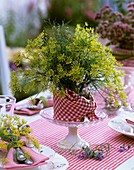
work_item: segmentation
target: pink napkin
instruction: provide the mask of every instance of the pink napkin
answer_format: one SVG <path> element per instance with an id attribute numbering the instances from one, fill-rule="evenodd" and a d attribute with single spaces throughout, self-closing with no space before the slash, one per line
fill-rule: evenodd
<path id="1" fill-rule="evenodd" d="M 26 115 L 30 116 L 38 113 L 42 110 L 40 109 L 30 109 L 24 108 L 26 109 L 22 108 L 24 109 L 18 110 L 14 109 L 14 113 L 17 114 Z M 48 107 L 52 107 L 53 105 L 53 99 L 47 99 L 46 104 L 44 107 L 44 108 Z M 15 108 L 19 106 L 23 106 L 28 104 L 32 104 L 29 102 L 21 104 L 16 104 Z"/>
<path id="2" fill-rule="evenodd" d="M 18 164 L 13 161 L 13 148 L 10 149 L 7 156 L 8 162 L 8 163 L 3 165 L 4 170 L 5 169 L 9 169 L 8 170 L 10 169 L 17 170 L 24 168 L 32 168 L 38 166 L 40 166 L 48 163 L 45 161 L 49 159 L 50 158 L 42 154 L 40 154 L 32 150 L 31 148 L 23 147 L 24 148 L 20 148 L 24 151 L 28 151 L 30 153 L 31 157 L 34 162 L 32 165 L 22 164 Z"/>
<path id="3" fill-rule="evenodd" d="M 37 110 L 23 109 L 19 110 L 14 110 L 14 112 L 15 114 L 26 115 L 30 116 L 35 114 L 39 113 L 41 109 Z"/>
<path id="4" fill-rule="evenodd" d="M 129 119 L 125 119 L 128 124 L 134 125 L 134 121 L 133 121 Z"/>

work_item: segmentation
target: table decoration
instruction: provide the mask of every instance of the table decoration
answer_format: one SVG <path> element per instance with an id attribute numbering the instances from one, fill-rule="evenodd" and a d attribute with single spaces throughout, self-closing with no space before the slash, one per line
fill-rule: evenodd
<path id="1" fill-rule="evenodd" d="M 125 123 L 122 119 L 122 117 L 118 116 L 112 119 L 108 122 L 108 126 L 112 129 L 118 132 L 119 133 L 123 134 L 133 139 L 134 139 L 134 128 L 127 123 Z"/>
<path id="2" fill-rule="evenodd" d="M 46 119 L 40 118 L 42 119 L 37 120 L 34 122 L 30 123 L 30 125 L 34 130 L 34 131 L 33 135 L 38 139 L 40 143 L 44 143 L 44 135 L 45 137 L 45 143 L 55 150 L 55 152 L 60 154 L 64 156 L 68 161 L 69 165 L 68 170 L 87 170 L 92 169 L 97 170 L 106 168 L 104 169 L 110 170 L 115 169 L 120 165 L 131 157 L 133 156 L 133 148 L 134 140 L 121 133 L 116 132 L 118 131 L 113 130 L 109 127 L 107 125 L 110 119 L 106 119 L 102 121 L 94 126 L 86 126 L 79 128 L 79 132 L 80 136 L 86 140 L 89 144 L 91 148 L 100 144 L 109 143 L 110 145 L 110 151 L 108 155 L 103 159 L 101 161 L 93 159 L 78 159 L 78 157 L 79 153 L 75 152 L 75 153 L 68 149 L 59 148 L 55 143 L 56 143 L 67 134 L 68 130 L 65 126 L 62 127 L 45 120 Z M 122 152 L 119 151 L 121 145 L 125 145 L 126 150 L 129 144 L 130 146 L 131 144 L 131 148 Z M 39 131 L 40 127 L 43 130 Z M 54 131 L 52 130 L 55 129 Z"/>
<path id="3" fill-rule="evenodd" d="M 124 90 L 127 96 L 128 96 L 131 91 L 132 93 L 133 88 L 134 80 L 133 80 L 134 68 L 129 66 L 130 67 L 123 66 L 118 68 L 121 69 L 125 74 L 124 79 L 123 77 Z"/>
<path id="4" fill-rule="evenodd" d="M 133 20 L 134 2 L 129 2 L 125 5 L 127 6 L 126 13 L 124 14 L 121 12 L 116 12 L 109 6 L 108 5 L 103 7 L 96 15 L 96 20 L 100 21 L 99 22 L 98 27 L 97 25 L 96 32 L 103 38 L 109 39 L 107 44 L 108 46 L 113 45 L 111 46 L 113 54 L 118 60 L 123 60 L 127 58 L 133 59 L 134 55 L 134 36 L 133 32 L 134 32 L 133 24 Z"/>
<path id="5" fill-rule="evenodd" d="M 55 120 L 59 120 L 69 122 L 84 122 L 82 121 L 86 118 L 90 120 L 88 121 L 93 121 L 98 119 L 97 115 L 95 113 L 96 106 L 96 102 L 95 102 L 93 97 L 89 93 L 88 99 L 87 99 L 82 96 L 80 96 L 73 91 L 66 89 L 66 93 L 64 97 L 62 97 L 57 94 L 54 95 L 54 107 L 53 105 L 54 110 L 54 114 L 53 116 Z"/>
<path id="6" fill-rule="evenodd" d="M 98 35 L 93 32 L 95 31 L 91 28 L 88 28 L 88 24 L 85 23 L 85 26 L 81 26 L 78 24 L 73 30 L 65 24 L 59 25 L 53 25 L 51 32 L 45 30 L 35 39 L 29 41 L 26 47 L 25 52 L 19 53 L 16 57 L 16 64 L 19 65 L 19 61 L 23 59 L 27 61 L 27 69 L 23 71 L 20 67 L 17 72 L 13 71 L 11 78 L 11 88 L 14 93 L 18 88 L 21 92 L 22 89 L 20 85 L 21 78 L 27 82 L 22 90 L 29 91 L 32 89 L 38 89 L 39 91 L 43 91 L 49 89 L 54 95 L 58 95 L 65 98 L 67 88 L 72 91 L 81 97 L 85 97 L 85 100 L 89 101 L 89 106 L 92 110 L 92 100 L 90 103 L 90 98 L 91 92 L 100 89 L 105 89 L 102 91 L 110 97 L 105 99 L 110 105 L 111 101 L 117 108 L 120 100 L 123 105 L 126 105 L 126 98 L 120 78 L 123 76 L 122 71 L 116 69 L 120 65 L 115 59 L 112 55 L 110 49 L 102 46 L 102 45 L 98 40 Z M 92 117 L 92 113 L 89 112 L 88 118 Z M 77 113 L 73 113 L 74 116 Z M 103 95 L 104 99 L 106 97 Z"/>
<path id="7" fill-rule="evenodd" d="M 47 160 L 47 164 L 45 164 L 41 166 L 40 165 L 37 169 L 39 168 L 41 170 L 50 170 L 48 169 L 53 170 L 66 170 L 68 167 L 69 166 L 68 163 L 67 159 L 61 155 L 57 153 L 52 149 L 48 146 L 40 145 L 41 147 L 40 151 L 36 150 L 38 149 L 33 148 L 33 150 L 34 150 L 38 153 L 40 153 L 48 156 L 49 158 L 49 160 Z"/>
<path id="8" fill-rule="evenodd" d="M 51 160 L 48 164 L 41 166 L 40 167 L 41 170 L 49 170 L 47 169 L 54 170 L 64 170 L 68 169 L 69 165 L 67 159 L 61 155 L 57 153 L 56 153 L 55 157 L 52 162 Z"/>
<path id="9" fill-rule="evenodd" d="M 132 114 L 128 114 L 130 115 L 126 115 L 122 116 L 122 121 L 128 125 L 134 128 L 134 115 Z"/>
<path id="10" fill-rule="evenodd" d="M 0 95 L 0 115 L 5 114 L 6 115 L 7 114 L 11 116 L 13 115 L 14 111 L 15 104 L 16 102 L 16 98 L 10 95 Z"/>
<path id="11" fill-rule="evenodd" d="M 82 148 L 82 150 L 81 150 L 79 155 L 78 156 L 79 159 L 91 159 L 100 160 L 100 161 L 106 157 L 106 156 L 110 156 L 110 151 L 111 147 L 112 147 L 118 151 L 116 152 L 120 152 L 129 151 L 130 147 L 132 150 L 132 145 L 128 144 L 130 145 L 125 146 L 125 144 L 123 144 L 120 146 L 118 147 L 120 148 L 116 148 L 109 143 L 100 143 L 102 144 L 94 145 L 96 146 L 92 145 L 89 147 L 87 146 Z"/>
<path id="12" fill-rule="evenodd" d="M 41 110 L 42 109 L 53 106 L 53 98 L 47 98 L 43 96 L 39 96 L 41 97 L 37 97 L 29 98 L 29 100 L 27 102 L 20 104 L 17 103 L 15 106 L 15 108 L 14 113 L 17 114 L 22 115 L 26 115 L 31 116 L 40 112 Z"/>
<path id="13" fill-rule="evenodd" d="M 131 76 L 126 75 L 128 76 L 127 77 L 125 76 L 122 80 L 122 81 L 124 85 L 124 92 L 126 93 L 127 97 L 127 106 L 122 106 L 121 104 L 118 108 L 112 107 L 111 108 L 112 104 L 111 106 L 105 104 L 105 102 L 102 96 L 98 93 L 94 93 L 94 98 L 97 104 L 97 108 L 98 110 L 102 110 L 110 117 L 117 116 L 121 114 L 122 116 L 123 112 L 125 114 L 130 113 L 130 114 L 134 112 L 134 106 L 133 108 L 134 104 L 133 105 L 134 101 L 133 99 L 134 91 L 134 78 L 133 80 L 134 68 L 132 67 L 120 67 L 117 69 L 120 69 L 124 71 L 124 72 L 128 72 L 131 73 Z"/>
<path id="14" fill-rule="evenodd" d="M 14 113 L 18 115 L 24 115 L 31 116 L 39 113 L 40 110 L 34 109 L 36 110 L 32 109 L 33 110 L 29 109 L 22 109 L 20 110 L 15 110 Z"/>
<path id="15" fill-rule="evenodd" d="M 37 139 L 32 136 L 31 135 L 32 130 L 29 125 L 27 125 L 25 120 L 20 118 L 16 116 L 3 115 L 0 119 L 0 148 L 2 155 L 1 161 L 3 165 L 2 166 L 3 168 L 8 169 L 13 168 L 13 169 L 39 166 L 40 165 L 48 163 L 46 161 L 46 160 L 50 159 L 46 156 L 36 152 L 32 149 L 31 148 L 31 143 L 32 145 L 32 146 L 38 149 L 40 149 L 40 145 L 37 140 Z"/>
<path id="16" fill-rule="evenodd" d="M 78 132 L 78 128 L 80 127 L 89 126 L 94 124 L 100 121 L 105 119 L 106 118 L 106 114 L 104 112 L 100 112 L 96 113 L 97 119 L 91 121 L 87 118 L 85 118 L 85 120 L 81 122 L 73 121 L 66 121 L 54 119 L 54 113 L 53 108 L 48 108 L 50 109 L 45 109 L 40 112 L 40 115 L 47 120 L 52 123 L 58 125 L 68 127 L 68 133 L 65 138 L 57 142 L 57 146 L 64 149 L 71 149 L 78 150 L 82 148 L 82 147 L 89 146 L 89 143 L 85 141 L 85 140 L 81 138 Z"/>

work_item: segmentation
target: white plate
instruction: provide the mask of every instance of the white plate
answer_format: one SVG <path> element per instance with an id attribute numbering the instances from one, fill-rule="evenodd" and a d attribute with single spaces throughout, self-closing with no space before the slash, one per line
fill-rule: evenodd
<path id="1" fill-rule="evenodd" d="M 33 169 L 36 170 L 66 170 L 67 169 L 69 165 L 68 166 L 68 161 L 62 156 L 56 153 L 54 158 L 52 162 L 51 160 L 48 164 L 42 166 L 41 165 L 39 169 Z"/>
<path id="2" fill-rule="evenodd" d="M 49 160 L 53 159 L 55 155 L 55 151 L 49 147 L 48 146 L 40 145 L 40 150 L 36 149 L 37 148 L 32 148 L 35 152 L 43 154 L 49 157 L 50 159 Z"/>
<path id="3" fill-rule="evenodd" d="M 55 152 L 54 150 L 47 146 L 41 145 L 41 150 L 40 150 L 42 155 L 43 153 L 44 155 L 49 157 L 50 158 L 47 162 L 49 163 L 47 164 L 46 164 L 32 168 L 28 168 L 18 169 L 21 170 L 25 170 L 23 169 L 28 170 L 66 170 L 68 167 L 68 161 L 62 156 L 56 153 Z M 37 149 L 32 149 L 34 150 L 38 153 L 40 153 Z M 0 170 L 3 170 L 1 163 L 0 165 Z"/>
<path id="4" fill-rule="evenodd" d="M 134 128 L 131 127 L 133 126 L 130 126 L 127 124 L 123 122 L 122 117 L 118 116 L 112 119 L 108 122 L 108 126 L 112 129 L 118 132 L 134 139 Z"/>

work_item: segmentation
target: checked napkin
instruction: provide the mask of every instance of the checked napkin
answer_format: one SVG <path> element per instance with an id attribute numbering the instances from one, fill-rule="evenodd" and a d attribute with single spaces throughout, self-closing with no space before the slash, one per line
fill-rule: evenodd
<path id="1" fill-rule="evenodd" d="M 95 114 L 96 104 L 92 96 L 91 95 L 89 100 L 88 100 L 82 96 L 80 96 L 73 91 L 72 91 L 68 89 L 67 88 L 65 97 L 62 97 L 56 94 L 53 99 L 54 101 L 54 106 L 53 104 L 54 110 L 54 119 L 57 120 L 67 121 L 78 122 L 82 121 L 86 116 L 90 121 L 92 121 L 98 119 L 98 118 Z"/>

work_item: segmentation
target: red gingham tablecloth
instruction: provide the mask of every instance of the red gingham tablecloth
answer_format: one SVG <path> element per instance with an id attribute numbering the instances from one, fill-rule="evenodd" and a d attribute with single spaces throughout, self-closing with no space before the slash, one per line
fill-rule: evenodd
<path id="1" fill-rule="evenodd" d="M 61 149 L 56 146 L 56 143 L 67 135 L 68 131 L 68 128 L 66 127 L 53 124 L 42 118 L 40 119 L 35 121 L 30 124 L 30 125 L 33 130 L 33 135 L 38 139 L 40 143 L 48 146 L 55 150 L 55 151 L 63 156 L 67 159 L 69 163 L 69 167 L 68 170 L 113 170 L 129 158 L 134 155 L 134 148 L 130 149 L 130 151 L 118 152 L 118 148 L 123 144 L 134 144 L 134 140 L 128 137 L 113 130 L 109 127 L 108 128 L 108 123 L 109 119 L 106 119 L 94 125 L 90 125 L 87 127 L 80 127 L 78 130 L 80 136 L 90 144 L 99 144 L 105 142 L 109 142 L 112 146 L 110 150 L 110 155 L 106 157 L 102 160 L 101 161 L 97 160 L 89 159 L 84 160 L 78 159 L 76 155 L 73 155 L 67 152 L 65 152 Z"/>

